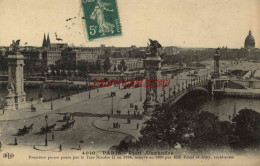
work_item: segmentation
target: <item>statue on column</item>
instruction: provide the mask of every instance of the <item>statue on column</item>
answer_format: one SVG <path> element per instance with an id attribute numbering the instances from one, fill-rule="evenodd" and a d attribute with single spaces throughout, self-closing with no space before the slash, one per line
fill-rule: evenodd
<path id="1" fill-rule="evenodd" d="M 10 44 L 9 51 L 9 53 L 14 54 L 16 54 L 19 50 L 20 40 L 16 40 L 15 42 L 13 39 L 12 44 Z"/>
<path id="2" fill-rule="evenodd" d="M 158 56 L 158 49 L 163 47 L 161 45 L 157 40 L 155 40 L 149 39 L 150 43 L 151 44 L 148 43 L 147 49 L 150 55 L 153 56 Z"/>

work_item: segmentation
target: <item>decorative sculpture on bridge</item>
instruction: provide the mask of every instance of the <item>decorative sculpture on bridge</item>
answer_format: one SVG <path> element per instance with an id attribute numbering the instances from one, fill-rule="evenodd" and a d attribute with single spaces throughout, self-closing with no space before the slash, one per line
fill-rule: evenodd
<path id="1" fill-rule="evenodd" d="M 9 50 L 10 54 L 17 54 L 19 51 L 20 40 L 15 40 L 17 41 L 13 40 L 12 43 L 13 44 L 10 44 Z"/>
<path id="2" fill-rule="evenodd" d="M 161 78 L 161 63 L 162 61 L 160 56 L 159 55 L 159 49 L 162 48 L 161 44 L 156 40 L 149 39 L 150 45 L 148 42 L 147 51 L 147 56 L 144 62 L 145 62 L 145 77 L 146 81 L 150 81 L 151 84 L 156 84 L 156 80 L 160 80 Z M 161 99 L 160 98 L 162 90 L 161 87 L 152 86 L 150 87 L 146 87 L 146 98 L 143 104 L 144 104 L 144 108 L 146 113 L 149 115 L 151 112 L 155 107 L 155 106 L 159 104 Z"/>
<path id="3" fill-rule="evenodd" d="M 12 43 L 8 49 L 8 58 L 7 56 L 8 64 L 8 93 L 6 96 L 6 101 L 5 105 L 4 110 L 18 110 L 22 108 L 28 107 L 28 103 L 26 101 L 26 94 L 24 91 L 24 77 L 23 73 L 24 61 L 24 56 L 19 52 L 19 48 L 20 40 L 19 40 L 14 41 L 13 39 Z"/>
<path id="4" fill-rule="evenodd" d="M 157 40 L 155 40 L 149 39 L 150 43 L 149 45 L 148 43 L 147 50 L 149 51 L 148 54 L 150 54 L 152 56 L 158 56 L 158 49 L 163 47 L 161 45 Z"/>

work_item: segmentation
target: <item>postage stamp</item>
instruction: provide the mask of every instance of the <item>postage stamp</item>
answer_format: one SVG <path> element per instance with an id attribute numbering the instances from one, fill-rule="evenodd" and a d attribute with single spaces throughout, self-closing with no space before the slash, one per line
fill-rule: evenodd
<path id="1" fill-rule="evenodd" d="M 113 36 L 117 36 L 122 34 L 120 21 L 118 11 L 117 4 L 116 0 L 82 0 L 82 2 L 84 13 L 86 25 L 86 30 L 88 34 L 88 38 L 89 40 L 106 37 Z"/>

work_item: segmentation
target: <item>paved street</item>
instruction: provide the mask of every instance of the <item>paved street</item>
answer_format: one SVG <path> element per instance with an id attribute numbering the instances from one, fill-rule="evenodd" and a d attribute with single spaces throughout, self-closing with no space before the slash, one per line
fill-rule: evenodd
<path id="1" fill-rule="evenodd" d="M 39 134 L 40 128 L 45 126 L 45 115 L 48 114 L 48 124 L 51 125 L 56 123 L 57 125 L 53 133 L 54 133 L 55 141 L 49 141 L 49 149 L 57 149 L 60 143 L 63 145 L 63 150 L 77 149 L 81 140 L 85 143 L 81 143 L 81 148 L 94 149 L 107 149 L 114 145 L 118 144 L 127 134 L 111 132 L 107 129 L 101 130 L 94 126 L 93 125 L 93 121 L 98 120 L 103 117 L 107 117 L 107 115 L 111 113 L 112 98 L 107 95 L 112 91 L 116 91 L 116 97 L 113 98 L 114 114 L 116 114 L 116 110 L 120 108 L 122 114 L 127 114 L 128 109 L 130 110 L 130 114 L 133 114 L 133 108 L 130 109 L 130 103 L 140 102 L 137 103 L 141 114 L 142 112 L 142 106 L 140 100 L 140 88 L 135 88 L 120 90 L 114 87 L 110 87 L 108 88 L 100 88 L 98 94 L 96 90 L 91 90 L 91 99 L 88 99 L 89 92 L 86 92 L 71 96 L 71 101 L 66 101 L 63 99 L 53 101 L 54 109 L 52 112 L 50 109 L 50 103 L 43 103 L 36 105 L 37 109 L 37 113 L 32 112 L 28 109 L 21 110 L 15 118 L 18 119 L 27 118 L 23 120 L 12 120 L 9 118 L 10 121 L 3 121 L 3 118 L 8 118 L 6 112 L 5 115 L 0 115 L 2 121 L 0 122 L 1 130 L 1 140 L 5 148 L 11 148 L 15 146 L 13 145 L 15 137 L 18 139 L 18 146 L 24 146 L 33 148 L 34 144 L 37 149 L 45 149 L 44 144 L 45 135 Z M 73 113 L 75 121 L 76 121 L 74 127 L 64 131 L 59 130 L 65 122 L 59 122 L 63 117 L 63 113 L 67 113 L 65 112 Z M 19 136 L 15 136 L 17 132 L 19 128 L 23 128 L 24 125 L 28 126 L 34 123 L 32 132 L 24 136 Z M 128 99 L 122 99 L 126 93 L 132 93 L 131 97 Z M 127 116 L 123 116 L 121 120 L 124 124 Z M 145 98 L 145 91 L 143 87 L 143 98 Z M 48 134 L 48 139 L 51 140 L 51 133 Z M 138 133 L 138 130 L 134 131 Z"/>

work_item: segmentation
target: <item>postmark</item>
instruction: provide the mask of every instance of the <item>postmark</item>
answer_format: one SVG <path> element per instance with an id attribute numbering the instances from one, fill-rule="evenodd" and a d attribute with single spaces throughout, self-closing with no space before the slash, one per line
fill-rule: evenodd
<path id="1" fill-rule="evenodd" d="M 116 0 L 82 0 L 83 9 L 85 18 L 86 27 L 86 31 L 88 35 L 88 39 L 91 40 L 99 38 L 101 38 L 113 36 L 117 36 L 122 34 L 121 26 L 119 16 L 117 4 Z"/>

